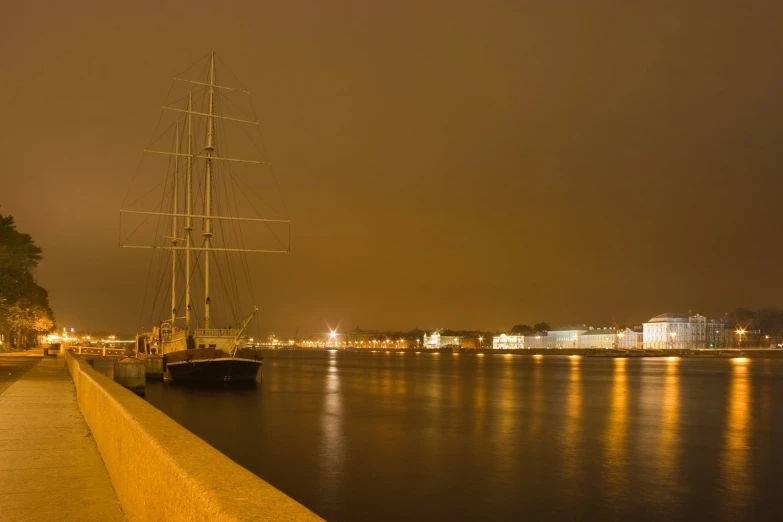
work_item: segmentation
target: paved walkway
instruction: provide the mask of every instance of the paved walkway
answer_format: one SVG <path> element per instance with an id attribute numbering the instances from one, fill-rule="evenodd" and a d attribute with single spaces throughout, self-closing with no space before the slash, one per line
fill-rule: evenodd
<path id="1" fill-rule="evenodd" d="M 31 357 L 12 357 L 4 356 L 0 361 L 0 396 L 9 387 L 23 376 L 29 370 L 38 363 L 38 359 Z"/>
<path id="2" fill-rule="evenodd" d="M 39 358 L 43 356 L 43 348 L 33 348 L 29 350 L 0 351 L 0 357 L 12 357 L 16 358 L 23 357 L 39 357 Z"/>
<path id="3" fill-rule="evenodd" d="M 29 364 L 30 358 L 1 357 L 0 362 L 0 462 L 0 521 L 126 521 L 122 511 L 102 459 L 76 401 L 75 388 L 62 358 L 51 357 L 32 360 L 35 364 Z M 3 389 L 14 378 L 13 383 Z"/>

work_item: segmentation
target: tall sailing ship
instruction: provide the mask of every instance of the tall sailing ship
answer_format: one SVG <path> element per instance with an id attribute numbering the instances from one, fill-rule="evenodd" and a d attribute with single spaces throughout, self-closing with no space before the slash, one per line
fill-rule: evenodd
<path id="1" fill-rule="evenodd" d="M 140 358 L 162 354 L 166 378 L 177 382 L 198 383 L 252 383 L 260 379 L 263 356 L 248 346 L 248 329 L 259 311 L 254 302 L 249 306 L 247 297 L 254 300 L 251 271 L 245 255 L 252 253 L 288 253 L 289 247 L 274 230 L 275 226 L 290 227 L 290 221 L 284 217 L 263 217 L 254 201 L 253 182 L 258 176 L 244 177 L 237 167 L 271 167 L 264 151 L 255 144 L 259 159 L 229 157 L 227 150 L 229 132 L 219 133 L 229 125 L 258 127 L 254 109 L 250 115 L 229 98 L 228 94 L 250 95 L 244 88 L 219 85 L 216 74 L 217 57 L 213 51 L 186 71 L 200 63 L 201 74 L 194 79 L 178 74 L 173 85 L 185 85 L 187 92 L 173 103 L 164 103 L 162 115 L 173 114 L 174 121 L 144 151 L 145 155 L 163 158 L 167 163 L 162 196 L 152 209 L 136 209 L 137 203 L 156 190 L 149 191 L 129 205 L 127 196 L 120 213 L 120 247 L 153 249 L 150 274 L 157 268 L 158 281 L 148 285 L 144 295 L 155 300 L 148 313 L 152 328 L 137 334 L 136 353 Z M 247 232 L 254 226 L 263 227 L 277 239 L 275 247 L 248 244 Z M 134 239 L 144 227 L 154 230 L 152 242 L 136 245 Z M 130 234 L 123 235 L 123 220 L 128 218 L 141 220 Z M 171 151 L 153 145 L 173 131 Z M 237 194 L 246 198 L 245 210 L 254 210 L 255 216 L 242 216 Z M 200 224 L 200 239 L 195 229 Z M 244 133 L 253 143 L 252 134 Z"/>

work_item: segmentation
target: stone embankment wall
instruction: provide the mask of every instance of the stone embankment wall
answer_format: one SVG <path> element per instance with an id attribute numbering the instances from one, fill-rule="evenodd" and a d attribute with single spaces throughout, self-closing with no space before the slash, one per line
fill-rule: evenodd
<path id="1" fill-rule="evenodd" d="M 66 357 L 66 363 L 76 387 L 78 403 L 94 437 L 124 511 L 130 521 L 260 521 L 264 520 L 297 521 L 323 520 L 288 496 L 237 464 L 136 395 L 96 371 L 82 359 L 69 353 Z"/>

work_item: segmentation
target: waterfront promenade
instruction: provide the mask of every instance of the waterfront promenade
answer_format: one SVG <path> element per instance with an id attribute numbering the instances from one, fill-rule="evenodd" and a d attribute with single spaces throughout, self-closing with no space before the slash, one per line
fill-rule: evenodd
<path id="1" fill-rule="evenodd" d="M 17 354 L 0 355 L 0 518 L 4 521 L 126 521 L 99 451 L 77 403 L 75 387 L 62 358 L 51 358 Z"/>

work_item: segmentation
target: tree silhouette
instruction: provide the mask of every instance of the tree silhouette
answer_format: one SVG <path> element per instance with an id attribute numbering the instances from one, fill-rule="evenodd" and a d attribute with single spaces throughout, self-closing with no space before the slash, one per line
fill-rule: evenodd
<path id="1" fill-rule="evenodd" d="M 545 322 L 539 322 L 534 325 L 533 328 L 535 332 L 543 332 L 548 331 L 550 330 L 550 326 Z"/>
<path id="2" fill-rule="evenodd" d="M 518 324 L 513 327 L 510 332 L 513 335 L 530 335 L 534 333 L 534 329 L 530 325 L 524 324 Z"/>
<path id="3" fill-rule="evenodd" d="M 30 235 L 17 231 L 13 217 L 0 215 L 0 330 L 6 333 L 6 339 L 15 341 L 16 347 L 21 347 L 28 343 L 32 335 L 50 332 L 54 327 L 54 317 L 49 304 L 48 292 L 35 282 L 33 272 L 42 258 L 42 249 L 35 244 Z"/>

